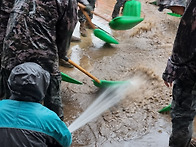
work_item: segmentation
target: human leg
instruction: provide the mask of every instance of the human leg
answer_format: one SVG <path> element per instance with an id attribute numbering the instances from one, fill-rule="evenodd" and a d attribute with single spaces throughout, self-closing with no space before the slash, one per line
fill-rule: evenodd
<path id="1" fill-rule="evenodd" d="M 10 71 L 3 68 L 0 70 L 0 99 L 8 99 L 9 98 L 11 94 L 10 95 L 10 90 L 9 90 L 7 82 L 10 74 Z"/>
<path id="2" fill-rule="evenodd" d="M 123 14 L 124 7 L 127 0 L 122 0 L 123 2 L 122 1 L 123 4 L 122 5 L 121 14 Z"/>
<path id="3" fill-rule="evenodd" d="M 193 120 L 195 115 L 196 101 L 196 95 L 193 95 L 192 92 L 194 84 L 194 82 L 190 82 L 178 80 L 176 80 L 174 84 L 173 91 L 173 98 L 171 108 L 172 128 L 172 134 L 171 134 L 169 143 L 170 147 L 189 147 L 190 142 L 192 137 L 192 130 Z"/>
<path id="4" fill-rule="evenodd" d="M 86 19 L 81 10 L 78 10 L 78 16 L 80 24 L 80 34 L 84 37 L 88 36 L 87 35 L 86 26 L 85 28 Z"/>
<path id="5" fill-rule="evenodd" d="M 46 95 L 44 99 L 44 105 L 48 108 L 56 113 L 61 119 L 62 121 L 64 117 L 63 107 L 62 100 L 60 92 L 61 78 L 61 76 L 60 75 L 56 76 L 51 75 L 50 84 L 47 91 Z"/>
<path id="6" fill-rule="evenodd" d="M 118 16 L 120 11 L 121 6 L 124 4 L 124 0 L 117 0 L 117 1 L 114 7 L 112 14 L 112 18 L 114 18 Z"/>

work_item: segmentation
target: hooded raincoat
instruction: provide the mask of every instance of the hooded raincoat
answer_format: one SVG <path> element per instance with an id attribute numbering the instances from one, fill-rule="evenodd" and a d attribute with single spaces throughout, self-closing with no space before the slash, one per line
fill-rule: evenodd
<path id="1" fill-rule="evenodd" d="M 71 145 L 72 139 L 71 134 L 68 129 L 64 122 L 52 111 L 45 107 L 40 103 L 43 99 L 50 82 L 50 74 L 39 65 L 31 62 L 27 62 L 14 67 L 9 77 L 8 81 L 11 92 L 11 99 L 4 100 L 0 101 L 0 147 L 44 147 L 48 146 L 59 147 L 67 147 Z"/>

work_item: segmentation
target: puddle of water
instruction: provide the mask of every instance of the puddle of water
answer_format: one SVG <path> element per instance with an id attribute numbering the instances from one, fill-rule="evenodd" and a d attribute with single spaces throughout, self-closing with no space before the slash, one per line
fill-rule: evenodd
<path id="1" fill-rule="evenodd" d="M 123 84 L 119 85 L 112 86 L 107 88 L 90 106 L 71 124 L 68 128 L 69 129 L 71 133 L 75 131 L 98 116 L 111 107 L 117 103 L 126 96 L 127 91 L 129 91 L 129 94 L 139 88 L 144 81 L 141 77 L 135 77 L 131 79 L 129 79 L 131 80 Z"/>
<path id="2" fill-rule="evenodd" d="M 109 22 L 108 22 L 104 20 L 102 20 L 102 18 L 97 17 L 99 16 L 94 15 L 92 21 L 97 27 L 101 29 L 110 34 L 112 34 L 112 31 L 110 27 L 109 26 Z"/>
<path id="3" fill-rule="evenodd" d="M 80 24 L 79 21 L 76 25 L 75 30 L 74 28 L 73 36 L 80 38 L 80 34 L 79 29 Z"/>
<path id="4" fill-rule="evenodd" d="M 151 132 L 143 137 L 140 138 L 135 140 L 130 141 L 126 141 L 118 143 L 114 143 L 110 144 L 110 143 L 104 145 L 101 147 L 170 147 L 168 146 L 169 142 L 169 134 L 165 132 L 159 133 L 161 132 L 153 131 L 155 132 Z"/>
<path id="5" fill-rule="evenodd" d="M 70 57 L 71 60 L 75 62 L 75 63 L 79 65 L 80 64 L 81 54 L 81 47 L 80 49 L 79 45 L 74 45 L 76 46 L 72 46 L 71 50 L 72 50 Z"/>
<path id="6" fill-rule="evenodd" d="M 91 49 L 95 50 L 99 50 L 99 48 L 101 48 L 105 43 L 105 42 L 98 38 L 92 33 L 91 36 L 92 42 L 94 47 Z"/>

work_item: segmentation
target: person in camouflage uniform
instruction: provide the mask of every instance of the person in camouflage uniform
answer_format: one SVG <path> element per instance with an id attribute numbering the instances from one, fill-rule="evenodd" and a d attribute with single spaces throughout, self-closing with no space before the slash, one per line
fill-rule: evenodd
<path id="1" fill-rule="evenodd" d="M 9 20 L 6 27 L 6 20 L 0 22 L 3 29 L 6 28 L 6 34 L 4 38 L 2 34 L 0 40 L 4 39 L 3 43 L 3 49 L 1 57 L 1 74 L 2 78 L 0 83 L 3 83 L 2 80 L 6 83 L 10 73 L 13 68 L 17 65 L 26 62 L 34 62 L 40 65 L 51 74 L 51 78 L 49 87 L 46 96 L 44 100 L 44 105 L 58 114 L 57 115 L 63 120 L 63 112 L 62 101 L 60 93 L 61 75 L 59 69 L 59 59 L 63 59 L 66 55 L 68 49 L 70 45 L 70 41 L 72 34 L 77 22 L 77 2 L 74 0 L 33 0 L 29 1 L 23 0 L 16 1 L 13 5 L 8 5 L 9 0 L 2 0 L 2 4 L 0 8 L 1 13 L 2 17 L 5 14 L 2 12 L 8 12 Z M 5 93 L 1 94 L 1 98 L 9 98 L 10 94 L 7 85 L 3 85 Z"/>
<path id="2" fill-rule="evenodd" d="M 84 37 L 88 36 L 87 35 L 86 28 L 86 18 L 81 10 L 79 8 L 78 12 L 78 16 L 80 24 L 80 34 Z M 89 12 L 92 11 L 93 11 L 95 7 L 95 4 L 96 0 L 76 0 L 86 6 L 86 9 L 85 9 L 88 13 L 91 19 L 93 18 L 93 14 Z"/>
<path id="3" fill-rule="evenodd" d="M 179 26 L 174 43 L 172 54 L 168 60 L 167 65 L 162 77 L 166 86 L 171 87 L 174 81 L 173 88 L 173 97 L 171 107 L 172 129 L 172 134 L 171 134 L 169 143 L 170 147 L 189 147 L 191 142 L 193 121 L 196 113 L 196 1 L 192 0 L 187 6 L 183 15 L 180 22 Z"/>

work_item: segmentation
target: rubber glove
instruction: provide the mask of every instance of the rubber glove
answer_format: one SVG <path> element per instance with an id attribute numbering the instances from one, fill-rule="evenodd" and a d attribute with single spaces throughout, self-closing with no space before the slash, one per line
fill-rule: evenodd
<path id="1" fill-rule="evenodd" d="M 88 12 L 89 12 L 93 11 L 93 7 L 90 5 L 86 5 L 86 6 L 84 10 Z"/>

